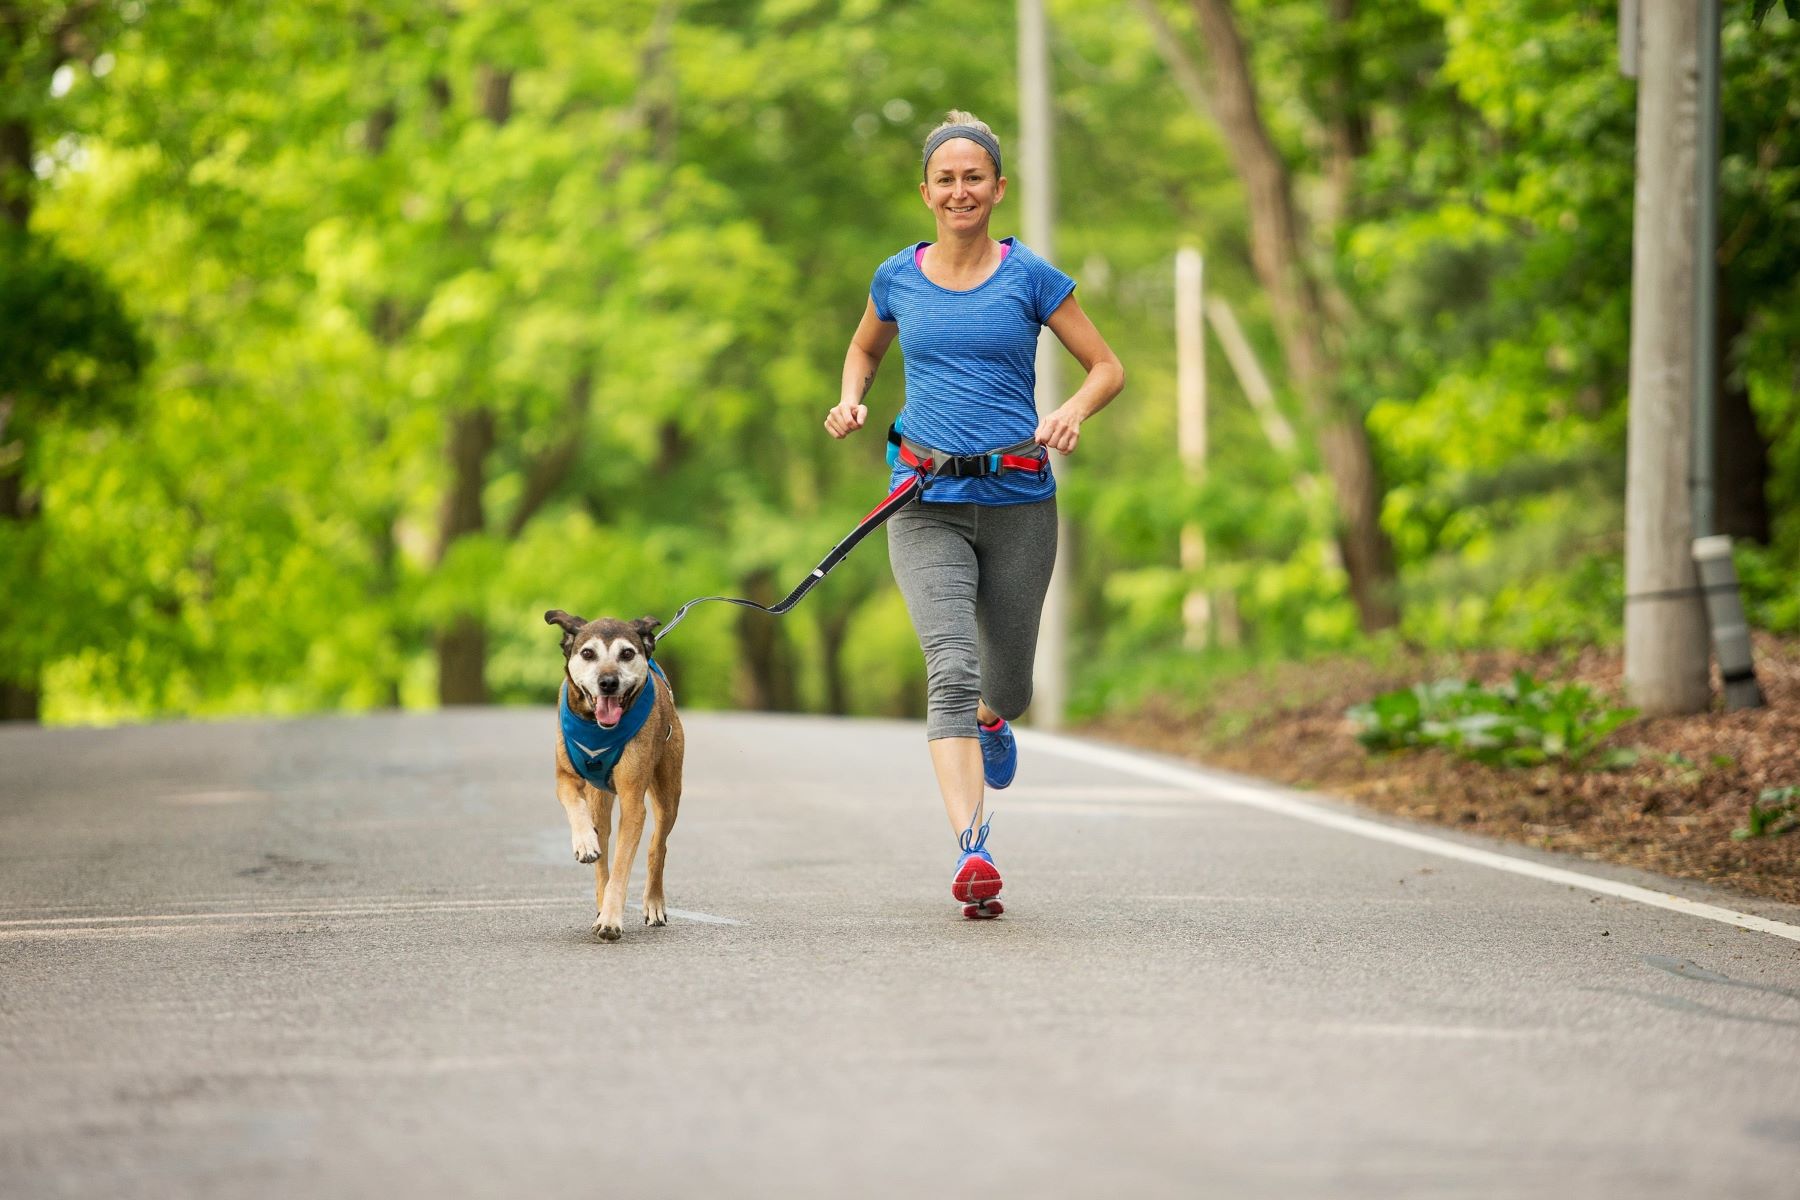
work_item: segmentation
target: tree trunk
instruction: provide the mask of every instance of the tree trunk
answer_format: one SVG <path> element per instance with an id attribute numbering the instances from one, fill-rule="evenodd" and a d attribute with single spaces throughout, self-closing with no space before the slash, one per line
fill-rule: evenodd
<path id="1" fill-rule="evenodd" d="M 1228 0 L 1191 0 L 1213 69 L 1207 88 L 1211 113 L 1222 131 L 1247 195 L 1251 225 L 1252 265 L 1268 297 L 1292 383 L 1315 426 L 1323 464 L 1334 485 L 1340 522 L 1340 539 L 1353 598 L 1365 633 L 1394 627 L 1399 619 L 1392 545 L 1380 525 L 1381 487 L 1361 415 L 1347 411 L 1336 392 L 1337 368 L 1324 340 L 1327 323 L 1317 287 L 1301 261 L 1302 238 L 1287 171 L 1260 117 L 1257 94 L 1248 59 Z"/>
<path id="2" fill-rule="evenodd" d="M 1741 374 L 1731 370 L 1729 349 L 1744 332 L 1743 321 L 1732 302 L 1724 270 L 1718 272 L 1718 368 L 1714 447 L 1715 517 L 1718 532 L 1739 540 L 1767 546 L 1773 537 L 1766 493 L 1769 470 L 1769 445 L 1759 429 Z"/>
<path id="3" fill-rule="evenodd" d="M 485 520 L 482 502 L 486 460 L 495 443 L 494 417 L 485 407 L 458 412 L 452 420 L 448 451 L 452 475 L 451 488 L 445 502 L 437 560 L 441 563 L 458 538 L 485 530 Z M 443 705 L 484 704 L 488 699 L 484 676 L 487 635 L 478 616 L 464 613 L 436 634 L 436 647 L 439 666 L 439 701 Z"/>
<path id="4" fill-rule="evenodd" d="M 793 653 L 780 618 L 741 607 L 738 611 L 738 632 L 743 664 L 739 690 L 746 708 L 761 711 L 793 711 L 798 708 Z M 768 570 L 758 570 L 746 579 L 743 596 L 763 605 L 771 605 L 779 598 L 775 593 L 773 576 Z"/>
<path id="5" fill-rule="evenodd" d="M 32 190 L 35 181 L 32 171 L 33 141 L 31 128 L 23 119 L 0 120 L 0 228 L 6 228 L 7 236 L 26 237 L 32 209 Z M 37 662 L 5 664 L 6 678 L 0 678 L 0 720 L 38 721 L 40 714 L 40 680 Z M 35 506 L 26 490 L 24 461 L 0 465 L 0 521 L 13 527 L 12 535 L 29 542 L 28 524 L 36 519 Z M 0 46 L 15 56 L 23 39 L 22 17 L 8 5 L 0 25 L 8 32 Z M 5 420 L 0 419 L 0 463 L 4 463 L 9 446 L 4 437 Z M 24 579 L 39 574 L 28 560 L 20 573 Z M 11 408 L 10 401 L 0 406 L 0 418 Z"/>
<path id="6" fill-rule="evenodd" d="M 495 415 L 486 406 L 478 406 L 453 414 L 448 449 L 452 479 L 445 503 L 437 559 L 440 564 L 458 538 L 486 531 L 483 497 L 487 459 L 497 442 Z M 439 702 L 444 705 L 486 704 L 489 698 L 485 683 L 487 633 L 479 615 L 465 612 L 452 619 L 435 637 L 439 674 Z M 512 73 L 482 63 L 475 71 L 474 90 L 484 118 L 497 127 L 510 120 Z"/>
<path id="7" fill-rule="evenodd" d="M 22 235 L 28 227 L 32 208 L 31 190 L 34 181 L 32 171 L 33 139 L 30 127 L 21 119 L 0 121 L 0 223 Z"/>
<path id="8" fill-rule="evenodd" d="M 7 678 L 0 678 L 0 720 L 37 721 L 40 715 L 40 700 L 37 664 L 6 664 Z M 36 510 L 25 490 L 22 473 L 16 463 L 12 468 L 0 469 L 0 520 L 14 527 L 13 535 L 29 542 L 31 534 L 29 525 L 36 520 Z M 23 566 L 22 576 L 28 578 L 38 574 L 29 559 Z M 35 557 L 35 547 L 27 552 Z"/>
<path id="9" fill-rule="evenodd" d="M 1331 55 L 1331 72 L 1326 83 L 1326 94 L 1330 109 L 1325 115 L 1330 151 L 1325 219 L 1332 224 L 1353 216 L 1355 164 L 1368 150 L 1368 120 L 1362 104 L 1357 76 L 1355 47 L 1350 27 L 1354 18 L 1355 0 L 1329 0 L 1328 6 L 1334 40 Z"/>
<path id="10" fill-rule="evenodd" d="M 849 690 L 844 667 L 844 650 L 853 609 L 847 602 L 835 609 L 828 609 L 820 622 L 822 666 L 826 690 L 826 711 L 832 715 L 847 716 L 850 712 Z"/>

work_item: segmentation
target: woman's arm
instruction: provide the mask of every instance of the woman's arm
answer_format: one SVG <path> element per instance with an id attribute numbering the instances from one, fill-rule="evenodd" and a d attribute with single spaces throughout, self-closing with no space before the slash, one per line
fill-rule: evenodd
<path id="1" fill-rule="evenodd" d="M 1047 325 L 1086 371 L 1086 379 L 1073 396 L 1052 413 L 1042 419 L 1034 437 L 1041 444 L 1069 455 L 1076 449 L 1081 423 L 1106 406 L 1123 389 L 1125 376 L 1122 365 L 1072 294 L 1051 315 Z"/>
<path id="2" fill-rule="evenodd" d="M 882 358 L 898 333 L 898 324 L 880 320 L 871 299 L 851 340 L 846 356 L 841 383 L 839 404 L 828 412 L 824 427 L 838 440 L 862 427 L 867 418 L 867 408 L 863 400 L 872 384 Z"/>

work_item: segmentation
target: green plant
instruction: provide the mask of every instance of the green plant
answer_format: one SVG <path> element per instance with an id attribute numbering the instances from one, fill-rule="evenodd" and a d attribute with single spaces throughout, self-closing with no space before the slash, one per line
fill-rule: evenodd
<path id="1" fill-rule="evenodd" d="M 1739 840 L 1782 835 L 1800 827 L 1800 785 L 1763 789 L 1758 799 L 1750 804 L 1746 826 L 1733 830 L 1732 837 Z"/>
<path id="2" fill-rule="evenodd" d="M 1510 682 L 1487 689 L 1475 681 L 1443 680 L 1385 693 L 1348 710 L 1348 717 L 1359 726 L 1358 738 L 1369 750 L 1386 751 L 1438 745 L 1477 761 L 1512 767 L 1531 767 L 1554 761 L 1583 766 L 1613 731 L 1637 714 L 1634 709 L 1611 707 L 1584 685 L 1547 686 L 1520 670 Z"/>

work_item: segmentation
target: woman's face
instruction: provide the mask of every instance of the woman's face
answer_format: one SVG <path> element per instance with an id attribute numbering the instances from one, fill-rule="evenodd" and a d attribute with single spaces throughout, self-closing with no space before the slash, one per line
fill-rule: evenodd
<path id="1" fill-rule="evenodd" d="M 920 185 L 921 195 L 936 219 L 940 230 L 948 233 L 977 231 L 986 228 L 993 209 L 1005 195 L 1006 178 L 997 176 L 992 159 L 979 144 L 964 138 L 952 138 L 937 148 L 927 165 L 926 178 Z"/>

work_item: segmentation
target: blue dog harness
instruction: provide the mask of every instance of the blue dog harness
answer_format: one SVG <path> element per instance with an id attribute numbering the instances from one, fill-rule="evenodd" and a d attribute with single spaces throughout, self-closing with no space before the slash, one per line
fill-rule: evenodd
<path id="1" fill-rule="evenodd" d="M 628 744 L 642 728 L 655 706 L 658 677 L 668 687 L 668 682 L 659 665 L 651 658 L 652 676 L 648 678 L 637 699 L 610 730 L 574 712 L 568 700 L 568 682 L 564 680 L 559 699 L 561 731 L 567 756 L 577 772 L 590 784 L 605 791 L 613 792 L 612 775 Z"/>

